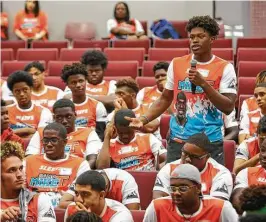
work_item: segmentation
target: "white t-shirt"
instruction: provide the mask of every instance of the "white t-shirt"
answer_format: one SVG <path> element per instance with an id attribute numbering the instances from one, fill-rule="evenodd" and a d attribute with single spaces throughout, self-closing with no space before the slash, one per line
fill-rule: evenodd
<path id="1" fill-rule="evenodd" d="M 111 34 L 111 30 L 114 28 L 118 25 L 117 21 L 114 19 L 109 19 L 107 22 L 107 32 L 109 36 Z M 136 19 L 134 19 L 136 27 L 136 33 L 144 32 L 144 30 L 140 22 Z"/>
<path id="2" fill-rule="evenodd" d="M 122 181 L 122 186 L 119 190 L 121 191 L 122 197 L 122 204 L 126 205 L 129 204 L 136 203 L 140 203 L 139 195 L 138 186 L 134 178 L 131 174 L 126 171 L 120 169 L 112 168 L 103 169 L 103 170 L 106 174 L 110 182 L 110 186 L 109 190 L 110 192 L 113 188 L 115 188 L 117 193 L 119 191 L 116 189 L 120 187 L 113 187 L 113 182 L 115 185 L 117 181 Z M 73 184 L 72 184 L 67 192 L 69 194 L 75 197 L 75 193 L 74 189 L 75 185 Z"/>
<path id="3" fill-rule="evenodd" d="M 238 126 L 238 123 L 235 117 L 236 112 L 235 109 L 228 115 L 223 114 L 223 119 L 224 125 L 222 127 L 222 131 L 224 137 L 225 134 L 225 129 L 233 127 Z"/>
<path id="4" fill-rule="evenodd" d="M 239 159 L 248 160 L 250 159 L 250 155 L 248 147 L 248 143 L 250 143 L 258 139 L 257 137 L 253 137 L 249 138 L 243 141 L 238 147 L 236 151 L 236 155 L 235 159 Z"/>
<path id="5" fill-rule="evenodd" d="M 0 81 L 3 81 L 1 88 L 2 94 L 2 99 L 5 100 L 14 100 L 12 101 L 16 102 L 16 100 L 13 94 L 10 90 L 7 85 L 7 82 L 3 80 Z"/>
<path id="6" fill-rule="evenodd" d="M 220 217 L 219 222 L 238 222 L 238 216 L 235 210 L 229 201 L 224 201 L 224 202 Z M 143 222 L 157 222 L 157 216 L 154 205 L 154 199 L 150 204 L 148 208 L 146 210 Z M 192 221 L 196 220 L 192 218 L 202 213 L 203 208 L 204 206 L 201 200 L 200 206 L 197 212 L 195 212 L 192 216 L 190 215 L 183 215 L 175 205 L 175 211 L 173 211 L 173 214 L 177 214 L 181 217 L 189 218 Z M 208 196 L 204 196 L 203 200 L 204 199 L 215 199 L 215 198 Z M 167 196 L 169 197 L 163 197 L 158 199 L 171 199 L 171 197 Z M 205 221 L 205 220 L 200 220 L 201 222 Z M 206 220 L 207 221 L 205 222 L 209 221 L 210 220 Z"/>
<path id="7" fill-rule="evenodd" d="M 87 139 L 86 148 L 86 150 L 84 154 L 84 158 L 89 155 L 94 154 L 98 155 L 99 152 L 102 146 L 102 143 L 97 134 L 94 130 L 89 134 L 89 135 Z M 40 141 L 42 137 L 41 136 L 37 130 L 32 137 L 26 150 L 25 155 L 41 154 L 40 153 L 42 149 L 42 146 Z M 82 127 L 76 127 L 75 132 L 78 130 L 84 128 Z"/>
<path id="8" fill-rule="evenodd" d="M 210 195 L 214 197 L 221 197 L 229 200 L 233 187 L 233 182 L 231 174 L 228 169 L 223 166 L 215 161 L 214 159 L 210 158 L 209 158 L 204 169 L 200 172 L 201 176 L 202 184 L 202 192 L 206 194 Z M 171 165 L 174 165 L 181 164 L 181 159 L 168 163 L 158 172 L 155 184 L 153 190 L 154 191 L 161 191 L 169 195 L 170 195 L 167 188 L 170 186 L 170 177 Z M 215 177 L 211 178 L 208 177 L 212 175 Z M 208 185 L 209 184 L 212 186 L 208 187 Z"/>
<path id="9" fill-rule="evenodd" d="M 240 128 L 239 135 L 244 134 L 250 134 L 250 120 L 253 123 L 258 124 L 261 117 L 263 117 L 263 115 L 260 110 L 260 109 L 260 108 L 253 111 L 247 113 L 243 115 L 241 120 L 240 123 Z M 251 120 L 248 114 L 252 114 L 256 113 L 259 112 L 260 114 L 260 116 L 255 116 L 251 117 Z M 253 136 L 252 134 L 251 136 Z"/>

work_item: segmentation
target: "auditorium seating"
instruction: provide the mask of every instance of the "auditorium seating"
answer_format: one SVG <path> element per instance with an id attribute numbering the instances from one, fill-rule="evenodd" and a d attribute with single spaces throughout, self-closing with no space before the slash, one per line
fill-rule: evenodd
<path id="1" fill-rule="evenodd" d="M 6 48 L 8 49 L 1 49 L 1 65 L 3 61 L 9 61 L 14 59 L 14 50 L 10 48 Z"/>
<path id="2" fill-rule="evenodd" d="M 33 47 L 31 48 L 57 48 L 59 50 L 63 48 L 68 48 L 68 42 L 66 41 L 33 41 L 31 46 Z"/>
<path id="3" fill-rule="evenodd" d="M 215 40 L 214 40 L 212 44 L 212 48 L 231 48 L 233 47 L 232 43 L 232 39 L 224 39 L 220 38 Z"/>
<path id="4" fill-rule="evenodd" d="M 26 150 L 31 139 L 32 138 L 22 138 L 22 139 L 24 143 L 24 148 L 23 146 L 25 152 Z"/>
<path id="5" fill-rule="evenodd" d="M 24 68 L 27 64 L 31 62 L 32 61 L 18 61 L 14 60 L 12 61 L 4 61 L 2 64 L 2 76 L 8 76 L 15 71 L 20 70 L 24 70 Z M 46 66 L 46 65 L 45 61 L 38 61 L 41 62 L 44 66 L 45 68 Z"/>
<path id="6" fill-rule="evenodd" d="M 105 71 L 105 76 L 129 76 L 135 79 L 137 77 L 138 73 L 138 62 L 136 61 L 110 61 L 108 64 L 107 68 Z"/>
<path id="7" fill-rule="evenodd" d="M 238 101 L 238 109 L 237 118 L 239 121 L 240 117 L 241 107 L 242 107 L 243 101 L 253 96 L 252 94 L 248 95 L 240 95 Z"/>
<path id="8" fill-rule="evenodd" d="M 108 40 L 74 40 L 73 43 L 73 48 L 101 48 L 102 52 L 104 49 L 104 48 L 108 48 L 110 45 Z"/>
<path id="9" fill-rule="evenodd" d="M 223 150 L 224 152 L 224 157 L 225 167 L 232 172 L 234 164 L 235 157 L 236 147 L 235 141 L 231 140 L 224 140 Z"/>
<path id="10" fill-rule="evenodd" d="M 27 45 L 25 41 L 19 40 L 10 40 L 6 41 L 1 41 L 1 49 L 5 49 L 10 48 L 14 50 L 14 58 L 16 58 L 17 50 L 20 48 L 26 48 Z"/>
<path id="11" fill-rule="evenodd" d="M 144 40 L 126 40 L 128 41 L 122 40 L 118 40 L 112 41 L 112 47 L 115 48 L 145 48 L 145 52 L 147 55 L 148 51 L 149 47 L 150 49 L 150 40 L 148 39 Z"/>
<path id="12" fill-rule="evenodd" d="M 133 217 L 133 221 L 136 222 L 143 222 L 144 217 L 145 213 L 145 210 L 132 210 L 131 213 Z"/>
<path id="13" fill-rule="evenodd" d="M 170 20 L 169 22 L 172 24 L 175 29 L 179 34 L 180 38 L 188 38 L 188 33 L 186 31 L 186 26 L 188 22 L 189 21 L 183 20 L 185 21 L 180 21 Z"/>
<path id="14" fill-rule="evenodd" d="M 46 76 L 44 79 L 46 85 L 53 86 L 59 88 L 64 91 L 66 86 L 66 85 L 62 80 L 60 77 L 61 76 Z"/>
<path id="15" fill-rule="evenodd" d="M 266 60 L 264 61 L 240 61 L 238 65 L 238 77 L 256 77 L 258 73 L 262 71 L 262 70 L 266 70 Z"/>
<path id="16" fill-rule="evenodd" d="M 71 40 L 70 41 L 79 39 L 80 40 L 94 40 L 96 36 L 96 29 L 94 24 L 90 22 L 69 22 L 66 24 L 65 31 L 65 39 Z"/>
<path id="17" fill-rule="evenodd" d="M 225 60 L 230 61 L 234 60 L 233 48 L 213 48 L 212 51 L 213 54 Z"/>
<path id="18" fill-rule="evenodd" d="M 64 209 L 56 208 L 55 207 L 56 221 L 57 222 L 64 222 L 65 209 L 64 211 Z"/>
<path id="19" fill-rule="evenodd" d="M 264 48 L 239 48 L 237 54 L 237 64 L 236 64 L 238 67 L 238 63 L 241 61 L 266 61 L 266 47 Z"/>
<path id="20" fill-rule="evenodd" d="M 104 76 L 104 80 L 108 81 L 115 80 L 113 81 L 118 81 L 119 79 L 130 78 L 130 76 Z"/>
<path id="21" fill-rule="evenodd" d="M 187 39 L 177 39 L 173 40 L 169 39 L 165 40 L 167 39 L 154 39 L 154 47 L 157 48 L 189 48 L 189 40 Z"/>
<path id="22" fill-rule="evenodd" d="M 183 48 L 173 48 L 175 49 L 169 48 L 150 48 L 149 51 L 148 58 L 149 60 L 162 61 L 171 61 L 173 58 L 178 57 L 180 57 L 189 54 L 189 49 Z"/>
<path id="23" fill-rule="evenodd" d="M 46 49 L 18 49 L 17 54 L 17 60 L 24 61 L 34 61 L 43 60 L 47 63 L 52 60 L 57 60 L 58 58 L 58 49 L 54 48 L 48 48 Z"/>
<path id="24" fill-rule="evenodd" d="M 137 76 L 136 81 L 138 84 L 140 89 L 144 88 L 145 87 L 153 86 L 157 83 L 156 82 L 154 77 L 144 77 L 140 76 L 142 77 L 138 77 Z"/>
<path id="25" fill-rule="evenodd" d="M 72 48 L 74 49 L 63 48 L 62 50 L 61 48 L 60 54 L 60 58 L 58 58 L 62 61 L 80 61 L 81 58 L 84 53 L 89 50 L 93 50 L 92 49 L 86 48 Z M 101 48 L 95 48 L 95 50 L 101 50 Z"/>
<path id="26" fill-rule="evenodd" d="M 64 66 L 65 65 L 69 64 L 70 65 L 74 62 L 79 62 L 77 61 L 50 61 L 48 64 L 47 72 L 48 76 L 61 76 L 61 73 Z"/>
<path id="27" fill-rule="evenodd" d="M 236 51 L 238 51 L 239 48 L 266 48 L 266 37 L 262 38 L 249 38 L 246 37 L 242 38 L 238 38 L 237 41 Z"/>
<path id="28" fill-rule="evenodd" d="M 139 66 L 142 66 L 142 64 L 144 60 L 145 49 L 143 48 L 105 48 L 104 51 L 108 59 L 108 61 L 138 61 Z"/>
<path id="29" fill-rule="evenodd" d="M 167 115 L 163 114 L 162 116 L 161 114 L 160 127 L 160 133 L 162 137 L 162 139 L 166 139 L 167 134 L 169 129 L 169 125 L 171 116 L 169 115 Z"/>
<path id="30" fill-rule="evenodd" d="M 157 171 L 128 171 L 134 178 L 136 182 L 138 185 L 139 190 L 140 200 L 141 209 L 144 210 L 146 209 L 152 200 L 152 192 L 155 182 L 157 174 Z"/>
<path id="31" fill-rule="evenodd" d="M 145 36 L 146 35 L 148 35 L 148 25 L 147 21 L 142 20 L 138 21 L 140 22 L 143 28 Z"/>
<path id="32" fill-rule="evenodd" d="M 256 78 L 254 77 L 239 77 L 238 80 L 238 95 L 249 95 L 254 93 L 255 83 Z"/>
<path id="33" fill-rule="evenodd" d="M 153 66 L 154 68 L 154 65 L 159 61 L 144 61 L 142 67 L 142 76 L 149 77 L 147 76 L 151 77 L 154 77 Z"/>

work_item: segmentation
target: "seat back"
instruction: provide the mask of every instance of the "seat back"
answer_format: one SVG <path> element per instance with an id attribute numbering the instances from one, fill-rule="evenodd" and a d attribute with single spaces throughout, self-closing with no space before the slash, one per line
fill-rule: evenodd
<path id="1" fill-rule="evenodd" d="M 138 185 L 139 193 L 140 197 L 140 201 L 141 209 L 144 210 L 147 208 L 152 200 L 152 192 L 155 182 L 156 177 L 157 175 L 157 171 L 128 171 L 134 178 L 136 182 Z"/>
<path id="2" fill-rule="evenodd" d="M 71 41 L 75 39 L 93 40 L 96 36 L 96 29 L 94 24 L 90 22 L 69 22 L 66 24 L 65 33 L 65 38 Z"/>
<path id="3" fill-rule="evenodd" d="M 217 40 L 213 41 L 212 46 L 212 48 L 231 48 L 233 47 L 232 43 L 232 39 L 215 39 Z"/>
<path id="4" fill-rule="evenodd" d="M 17 50 L 20 48 L 26 48 L 27 44 L 26 45 L 26 41 L 18 40 L 9 40 L 7 41 L 1 41 L 1 49 L 5 49 L 9 48 L 14 50 L 14 58 L 16 58 Z"/>
<path id="5" fill-rule="evenodd" d="M 240 61 L 238 65 L 238 77 L 256 77 L 261 71 L 266 70 L 266 61 Z"/>
<path id="6" fill-rule="evenodd" d="M 174 48 L 176 49 L 168 48 L 150 48 L 149 51 L 149 60 L 162 61 L 170 61 L 174 58 L 177 57 L 181 57 L 189 54 L 189 49 L 183 48 Z"/>
<path id="7" fill-rule="evenodd" d="M 147 21 L 142 20 L 138 21 L 140 22 L 143 28 L 145 36 L 146 35 L 148 35 L 148 26 Z"/>
<path id="8" fill-rule="evenodd" d="M 51 61 L 48 63 L 48 67 L 47 72 L 48 76 L 59 76 L 60 79 L 60 77 L 62 72 L 62 68 L 63 69 L 65 65 L 70 65 L 75 62 L 80 62 L 78 61 Z"/>
<path id="9" fill-rule="evenodd" d="M 129 76 L 133 78 L 134 79 L 137 77 L 138 73 L 138 62 L 136 61 L 110 61 L 108 64 L 107 68 L 105 72 L 105 75 L 108 76 Z"/>
<path id="10" fill-rule="evenodd" d="M 145 87 L 150 87 L 155 85 L 156 83 L 155 78 L 153 77 L 146 77 L 140 76 L 142 77 L 138 77 L 137 76 L 136 81 L 138 84 L 140 89 L 144 88 Z"/>
<path id="11" fill-rule="evenodd" d="M 142 222 L 144 218 L 145 212 L 145 210 L 132 210 L 130 211 L 133 217 L 133 221 L 136 222 Z"/>
<path id="12" fill-rule="evenodd" d="M 238 67 L 238 63 L 241 61 L 266 61 L 266 47 L 264 48 L 239 48 L 237 52 L 237 64 L 236 64 Z"/>
<path id="13" fill-rule="evenodd" d="M 225 60 L 230 61 L 234 60 L 234 55 L 233 48 L 213 48 L 212 51 L 213 54 Z"/>
<path id="14" fill-rule="evenodd" d="M 89 40 L 91 41 L 87 40 L 74 40 L 73 43 L 73 48 L 101 48 L 102 52 L 104 49 L 104 48 L 108 48 L 109 46 L 110 45 L 108 40 Z"/>
<path id="15" fill-rule="evenodd" d="M 119 79 L 123 79 L 130 78 L 130 76 L 104 76 L 104 80 L 109 81 L 113 80 L 114 81 L 118 81 Z"/>
<path id="16" fill-rule="evenodd" d="M 9 61 L 14 59 L 14 50 L 10 48 L 6 48 L 8 49 L 1 49 L 1 65 L 3 61 Z"/>
<path id="17" fill-rule="evenodd" d="M 149 47 L 150 49 L 150 40 L 148 39 L 144 39 L 146 40 L 126 40 L 128 41 L 122 40 L 116 40 L 112 42 L 112 46 L 115 48 L 145 48 L 145 52 L 147 55 L 148 51 Z"/>
<path id="18" fill-rule="evenodd" d="M 52 60 L 57 60 L 58 58 L 58 49 L 54 48 L 48 48 L 44 49 L 18 49 L 17 54 L 17 60 L 24 61 L 33 61 L 42 60 L 46 62 L 47 63 Z"/>
<path id="19" fill-rule="evenodd" d="M 64 222 L 65 210 L 66 209 L 55 208 L 56 220 L 58 222 Z"/>
<path id="20" fill-rule="evenodd" d="M 249 95 L 254 93 L 255 86 L 255 82 L 256 78 L 254 77 L 239 77 L 238 80 L 238 95 Z"/>
<path id="21" fill-rule="evenodd" d="M 66 86 L 66 85 L 60 77 L 61 76 L 46 76 L 44 79 L 45 85 L 52 86 L 56 87 L 64 91 Z"/>
<path id="22" fill-rule="evenodd" d="M 234 164 L 236 149 L 236 145 L 235 141 L 231 140 L 224 140 L 223 150 L 224 152 L 224 157 L 225 167 L 232 172 Z"/>
<path id="23" fill-rule="evenodd" d="M 3 61 L 2 66 L 2 76 L 8 76 L 12 73 L 19 70 L 24 70 L 25 66 L 32 61 L 18 61 L 14 60 L 12 61 Z M 40 63 L 44 65 L 45 68 L 46 66 L 46 65 L 45 61 L 39 61 Z"/>
<path id="24" fill-rule="evenodd" d="M 154 47 L 157 48 L 189 48 L 189 40 L 187 39 L 154 39 Z"/>
<path id="25" fill-rule="evenodd" d="M 238 38 L 237 41 L 237 45 L 236 50 L 238 51 L 239 48 L 266 48 L 266 40 L 265 36 L 264 38 L 248 38 L 244 37 L 246 38 Z"/>
<path id="26" fill-rule="evenodd" d="M 173 26 L 175 29 L 179 34 L 180 38 L 188 38 L 188 34 L 186 30 L 186 28 L 188 21 L 184 20 L 185 21 L 170 20 L 172 21 L 169 21 Z"/>
<path id="27" fill-rule="evenodd" d="M 167 115 L 163 114 L 161 117 L 160 124 L 160 132 L 162 139 L 166 139 L 167 134 L 169 129 L 169 127 L 171 115 Z"/>
<path id="28" fill-rule="evenodd" d="M 59 50 L 63 48 L 68 48 L 68 42 L 66 41 L 33 41 L 32 44 L 32 48 L 57 48 Z"/>
<path id="29" fill-rule="evenodd" d="M 81 58 L 85 52 L 89 50 L 93 50 L 93 49 L 85 48 L 76 48 L 70 49 L 64 48 L 62 49 L 61 50 L 60 55 L 60 59 L 58 60 L 65 61 L 80 61 Z M 94 50 L 98 50 L 101 51 L 101 49 L 99 48 L 95 48 Z"/>
<path id="30" fill-rule="evenodd" d="M 139 66 L 142 66 L 142 64 L 144 60 L 145 49 L 143 48 L 105 48 L 103 52 L 107 55 L 108 61 L 138 61 Z"/>

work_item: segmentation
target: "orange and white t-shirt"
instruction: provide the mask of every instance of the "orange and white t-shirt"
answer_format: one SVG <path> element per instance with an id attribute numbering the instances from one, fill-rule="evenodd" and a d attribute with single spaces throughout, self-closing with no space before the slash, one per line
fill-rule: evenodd
<path id="1" fill-rule="evenodd" d="M 37 190 L 39 192 L 44 192 L 50 196 L 52 203 L 54 207 L 58 205 L 61 197 L 61 191 L 67 191 L 69 187 L 78 176 L 84 172 L 90 170 L 90 166 L 88 162 L 82 158 L 66 154 L 66 156 L 64 159 L 56 160 L 51 160 L 47 158 L 45 154 L 40 155 L 33 155 L 26 158 L 24 163 L 25 165 L 26 185 L 29 189 L 33 190 Z"/>
<path id="2" fill-rule="evenodd" d="M 87 157 L 89 155 L 95 154 L 97 155 L 102 147 L 102 143 L 99 138 L 96 132 L 90 128 L 86 127 L 87 128 L 81 127 L 76 127 L 75 131 L 72 132 L 67 135 L 67 143 L 65 147 L 65 153 L 69 153 L 76 156 L 83 158 Z M 39 128 L 32 137 L 27 148 L 25 155 L 28 155 L 39 154 L 43 153 L 43 147 L 41 141 L 43 137 L 43 129 L 45 128 Z"/>
<path id="3" fill-rule="evenodd" d="M 253 96 L 249 98 L 244 100 L 241 107 L 240 116 L 240 120 L 248 113 L 258 109 L 259 108 L 257 102 L 256 103 L 256 98 Z"/>
<path id="4" fill-rule="evenodd" d="M 110 146 L 109 150 L 110 154 L 110 157 L 113 161 L 116 167 L 117 168 L 125 170 L 155 170 L 157 156 L 167 152 L 163 147 L 161 142 L 152 134 L 148 134 L 136 133 L 134 137 L 129 144 L 124 144 L 120 141 L 118 137 L 110 141 Z"/>
<path id="5" fill-rule="evenodd" d="M 259 166 L 253 167 L 249 167 L 242 170 L 237 174 L 235 182 L 235 186 L 234 189 L 240 188 L 244 188 L 248 187 L 252 185 L 266 185 L 266 169 L 262 168 L 262 167 L 260 164 Z"/>
<path id="6" fill-rule="evenodd" d="M 155 86 L 147 87 L 145 87 L 138 92 L 137 97 L 137 101 L 141 104 L 146 104 L 150 105 L 151 104 L 161 96 L 162 92 L 160 92 L 156 84 Z"/>
<path id="7" fill-rule="evenodd" d="M 114 94 L 116 89 L 116 81 L 114 80 L 109 81 L 105 80 L 102 81 L 102 82 L 96 85 L 95 85 L 88 83 L 86 85 L 86 94 L 90 96 L 104 96 L 112 94 Z M 71 89 L 70 91 L 69 87 L 66 87 L 64 91 L 64 94 L 71 94 Z"/>
<path id="8" fill-rule="evenodd" d="M 255 110 L 250 112 L 243 116 L 243 117 L 240 122 L 240 130 L 239 135 L 244 134 L 249 134 L 251 136 L 256 136 L 257 132 L 258 122 L 259 124 L 260 118 L 264 115 L 261 112 L 260 108 L 259 108 Z"/>
<path id="9" fill-rule="evenodd" d="M 51 111 L 53 106 L 56 101 L 63 98 L 64 96 L 64 94 L 62 90 L 53 86 L 49 86 L 45 85 L 45 90 L 44 88 L 43 92 L 37 94 L 37 93 L 32 92 L 31 100 L 37 105 L 42 105 L 42 106 L 50 109 Z"/>
<path id="10" fill-rule="evenodd" d="M 193 222 L 198 222 L 202 221 L 207 222 L 238 222 L 238 216 L 235 210 L 229 201 L 225 201 L 220 199 L 209 196 L 204 196 L 200 203 L 200 207 L 194 214 L 190 215 L 186 215 L 181 213 L 176 205 L 172 203 L 172 199 L 169 195 L 168 197 L 164 197 L 153 200 L 149 206 L 146 210 L 143 222 L 166 222 L 164 221 L 173 222 L 184 222 L 188 221 Z"/>
<path id="11" fill-rule="evenodd" d="M 7 105 L 8 111 L 10 124 L 10 128 L 14 130 L 18 129 L 27 128 L 32 128 L 36 129 L 39 127 L 44 127 L 53 120 L 52 114 L 49 109 L 46 108 L 41 106 L 35 105 L 33 102 L 31 106 L 29 109 L 22 109 L 16 104 L 12 104 L 8 106 Z"/>
<path id="12" fill-rule="evenodd" d="M 238 147 L 236 152 L 236 156 L 235 159 L 239 159 L 248 160 L 257 155 L 260 151 L 258 143 L 258 138 L 256 137 L 252 137 L 248 139 L 243 141 Z"/>
<path id="13" fill-rule="evenodd" d="M 79 127 L 96 127 L 96 122 L 106 122 L 107 120 L 107 112 L 103 104 L 100 102 L 94 99 L 87 97 L 85 101 L 83 103 L 79 104 L 75 104 L 75 109 L 77 116 L 75 123 L 76 126 Z"/>
<path id="14" fill-rule="evenodd" d="M 110 199 L 115 200 L 125 205 L 135 203 L 140 203 L 139 195 L 138 186 L 134 178 L 131 174 L 126 171 L 114 168 L 108 168 L 102 170 L 107 176 L 109 180 L 110 184 L 110 186 L 109 190 L 106 195 L 106 198 Z M 73 184 L 67 192 L 69 194 L 73 196 L 75 196 L 75 185 Z"/>
<path id="15" fill-rule="evenodd" d="M 56 216 L 50 200 L 48 196 L 43 193 L 41 193 L 33 196 L 32 200 L 30 201 L 28 205 L 28 209 L 26 221 L 29 222 L 56 222 Z M 0 201 L 1 210 L 4 210 L 12 206 L 19 207 L 20 207 L 19 202 L 19 198 L 13 199 L 4 199 L 0 198 L 1 203 Z"/>
<path id="16" fill-rule="evenodd" d="M 99 216 L 102 220 L 104 222 L 120 222 L 124 221 L 129 222 L 133 222 L 133 218 L 130 211 L 124 205 L 117 201 L 105 198 L 105 205 L 103 210 Z M 76 208 L 76 204 L 73 202 L 74 203 L 69 204 L 65 212 L 64 222 L 67 218 L 77 212 Z"/>
<path id="17" fill-rule="evenodd" d="M 231 174 L 229 170 L 211 158 L 209 158 L 204 169 L 200 172 L 202 184 L 202 193 L 205 195 L 209 195 L 215 197 L 221 197 L 229 200 L 233 187 L 233 182 Z M 168 191 L 168 187 L 170 186 L 170 176 L 173 171 L 177 166 L 181 164 L 181 159 L 180 159 L 169 163 L 168 163 L 158 172 L 153 191 L 160 191 L 166 193 L 170 195 Z"/>

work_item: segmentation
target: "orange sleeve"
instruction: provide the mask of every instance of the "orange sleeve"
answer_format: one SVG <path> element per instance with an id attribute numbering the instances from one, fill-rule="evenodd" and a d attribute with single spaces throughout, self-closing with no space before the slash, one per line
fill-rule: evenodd
<path id="1" fill-rule="evenodd" d="M 4 27 L 8 27 L 8 17 L 7 13 L 3 12 L 2 14 L 1 12 L 1 21 L 2 19 L 1 26 Z"/>
<path id="2" fill-rule="evenodd" d="M 23 13 L 24 15 L 23 11 L 21 11 L 17 13 L 15 17 L 14 24 L 14 32 L 16 29 L 20 30 L 21 22 L 21 18 L 24 16 Z"/>
<path id="3" fill-rule="evenodd" d="M 48 30 L 48 24 L 47 20 L 48 22 L 47 15 L 43 12 L 41 11 L 39 15 L 40 23 L 40 31 L 45 31 L 47 34 Z"/>

